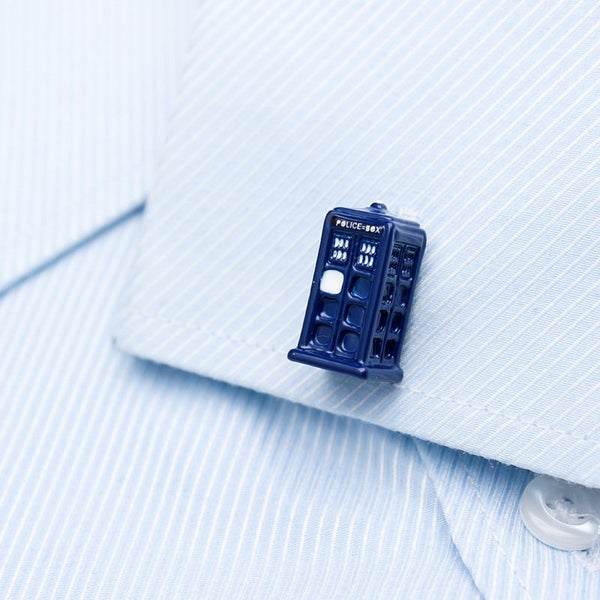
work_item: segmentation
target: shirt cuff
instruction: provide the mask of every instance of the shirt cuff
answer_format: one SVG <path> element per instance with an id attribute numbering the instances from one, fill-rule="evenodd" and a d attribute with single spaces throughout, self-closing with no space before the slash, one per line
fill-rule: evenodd
<path id="1" fill-rule="evenodd" d="M 493 93 L 504 102 L 483 99 L 497 82 L 488 78 L 499 56 L 512 54 L 515 40 L 499 31 L 480 30 L 490 53 L 481 56 L 466 13 L 449 39 L 425 38 L 407 57 L 401 9 L 369 13 L 366 6 L 343 3 L 306 12 L 298 1 L 268 12 L 225 2 L 217 9 L 201 8 L 174 118 L 147 213 L 139 257 L 116 330 L 119 346 L 133 354 L 332 412 L 347 415 L 448 446 L 592 486 L 599 486 L 600 412 L 595 409 L 600 381 L 598 313 L 600 309 L 598 280 L 600 216 L 594 167 L 600 157 L 589 119 L 590 106 L 580 100 L 594 84 L 593 76 L 574 79 L 556 104 L 552 101 L 555 79 L 502 69 L 503 84 Z M 285 355 L 298 341 L 325 212 L 336 206 L 364 206 L 382 200 L 394 213 L 406 205 L 418 210 L 429 241 L 403 351 L 404 381 L 398 386 L 368 382 L 289 362 Z M 452 81 L 444 78 L 456 53 L 471 66 L 471 94 L 457 94 L 450 105 L 440 103 L 440 94 L 453 94 Z M 555 44 L 566 35 L 567 21 L 536 45 L 536 73 L 552 71 L 556 65 Z M 424 85 L 417 65 L 426 65 L 433 86 L 442 78 L 446 83 L 434 94 Z M 566 44 L 560 59 L 577 61 L 579 37 Z M 374 38 L 378 44 L 358 53 L 362 40 Z M 513 124 L 530 118 L 531 135 Z M 309 26 L 313 33 L 309 44 L 298 32 Z"/>

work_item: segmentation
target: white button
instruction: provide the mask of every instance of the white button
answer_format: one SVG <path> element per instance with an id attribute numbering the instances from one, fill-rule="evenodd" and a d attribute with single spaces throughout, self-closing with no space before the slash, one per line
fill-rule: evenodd
<path id="1" fill-rule="evenodd" d="M 520 501 L 520 510 L 523 521 L 531 533 L 546 544 L 561 550 L 585 550 L 594 546 L 600 535 L 600 491 L 545 476 L 540 476 L 533 479 L 526 488 Z"/>
<path id="2" fill-rule="evenodd" d="M 344 280 L 344 276 L 342 272 L 331 269 L 325 271 L 322 276 L 320 283 L 320 289 L 324 294 L 336 295 L 340 293 L 342 289 Z"/>

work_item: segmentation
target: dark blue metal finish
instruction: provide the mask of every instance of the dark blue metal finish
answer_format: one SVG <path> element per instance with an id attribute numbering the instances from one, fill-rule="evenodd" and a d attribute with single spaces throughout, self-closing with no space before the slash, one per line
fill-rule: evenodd
<path id="1" fill-rule="evenodd" d="M 403 376 L 399 361 L 414 291 L 426 242 L 425 232 L 415 223 L 397 218 L 390 214 L 383 204 L 375 203 L 364 209 L 335 208 L 326 215 L 306 313 L 298 347 L 288 352 L 288 359 L 295 361 L 364 378 L 400 382 Z"/>

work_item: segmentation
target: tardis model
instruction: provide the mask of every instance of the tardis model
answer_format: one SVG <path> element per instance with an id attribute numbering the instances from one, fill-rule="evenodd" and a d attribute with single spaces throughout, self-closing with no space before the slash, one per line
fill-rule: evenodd
<path id="1" fill-rule="evenodd" d="M 383 204 L 375 203 L 365 209 L 337 208 L 327 214 L 324 225 L 306 313 L 298 347 L 287 353 L 290 360 L 365 378 L 400 382 L 403 376 L 399 361 L 415 286 L 426 243 L 426 233 L 415 223 L 394 217 Z"/>

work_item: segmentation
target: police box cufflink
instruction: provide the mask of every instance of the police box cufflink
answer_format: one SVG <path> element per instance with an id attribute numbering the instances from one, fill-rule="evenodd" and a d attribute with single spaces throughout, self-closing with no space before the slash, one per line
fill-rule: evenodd
<path id="1" fill-rule="evenodd" d="M 298 346 L 287 353 L 290 360 L 367 379 L 400 382 L 404 375 L 399 363 L 416 283 L 426 244 L 426 234 L 416 222 L 391 215 L 384 204 L 374 203 L 366 209 L 336 208 L 328 213 L 325 219 L 307 307 Z"/>

